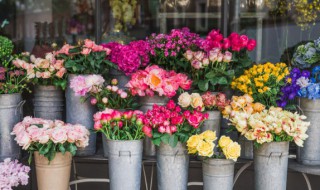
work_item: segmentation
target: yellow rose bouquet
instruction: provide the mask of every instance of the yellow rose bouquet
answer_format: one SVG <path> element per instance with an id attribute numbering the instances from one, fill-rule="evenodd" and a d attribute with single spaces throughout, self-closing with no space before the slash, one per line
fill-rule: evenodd
<path id="1" fill-rule="evenodd" d="M 225 136 L 221 136 L 221 137 L 218 142 L 217 145 L 213 142 L 217 141 L 216 132 L 208 130 L 198 135 L 194 135 L 189 138 L 187 142 L 187 145 L 189 154 L 196 154 L 200 156 L 211 158 L 223 158 L 230 159 L 236 161 L 237 161 L 237 159 L 240 155 L 241 149 L 240 145 L 236 142 L 233 142 L 229 137 Z M 214 153 L 214 149 L 216 145 L 220 151 Z"/>
<path id="2" fill-rule="evenodd" d="M 268 108 L 272 106 L 277 106 L 276 102 L 279 98 L 281 94 L 281 88 L 286 84 L 285 81 L 286 76 L 289 75 L 289 69 L 285 63 L 278 63 L 274 64 L 269 62 L 268 63 L 257 65 L 255 65 L 251 68 L 245 71 L 244 74 L 239 77 L 234 79 L 231 84 L 232 88 L 240 91 L 243 93 L 251 95 L 255 101 L 264 104 Z"/>

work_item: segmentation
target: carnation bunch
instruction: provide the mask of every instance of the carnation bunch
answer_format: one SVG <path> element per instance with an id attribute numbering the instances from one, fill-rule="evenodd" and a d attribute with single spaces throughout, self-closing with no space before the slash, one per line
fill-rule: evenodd
<path id="1" fill-rule="evenodd" d="M 289 76 L 289 69 L 285 63 L 279 63 L 273 64 L 269 62 L 263 64 L 255 65 L 251 68 L 245 71 L 243 75 L 233 80 L 231 87 L 240 91 L 245 94 L 252 95 L 255 101 L 263 104 L 269 107 L 273 106 L 277 106 L 277 101 L 281 93 L 281 87 L 285 86 L 285 79 L 288 74 Z"/>
<path id="2" fill-rule="evenodd" d="M 101 74 L 103 75 L 108 74 L 110 68 L 116 68 L 111 62 L 107 60 L 107 56 L 110 54 L 111 50 L 100 45 L 94 44 L 96 43 L 86 38 L 83 43 L 76 46 L 72 46 L 68 44 L 66 44 L 59 50 L 55 52 L 56 58 L 60 60 L 64 60 L 64 65 L 68 73 L 73 74 Z"/>
<path id="3" fill-rule="evenodd" d="M 12 162 L 10 158 L 8 158 L 3 161 L 5 162 L 0 162 L 0 189 L 3 190 L 12 190 L 12 187 L 16 187 L 20 185 L 27 185 L 29 177 L 28 173 L 30 172 L 30 167 L 22 165 L 22 164 L 18 162 L 18 160 L 13 161 Z"/>
<path id="4" fill-rule="evenodd" d="M 74 91 L 76 96 L 83 96 L 81 97 L 87 96 L 91 93 L 97 93 L 101 91 L 103 87 L 104 82 L 105 82 L 104 78 L 100 75 L 81 75 L 74 77 L 70 82 L 70 88 Z"/>
<path id="5" fill-rule="evenodd" d="M 139 140 L 144 138 L 144 134 L 142 130 L 143 122 L 143 112 L 137 110 L 133 111 L 132 110 L 128 111 L 121 112 L 116 110 L 106 108 L 104 111 L 98 112 L 93 116 L 94 120 L 94 128 L 97 132 L 101 132 L 105 135 L 107 139 L 116 140 Z"/>
<path id="6" fill-rule="evenodd" d="M 194 52 L 190 50 L 187 50 L 184 55 L 187 60 L 191 63 L 192 72 L 191 74 L 193 82 L 193 86 L 201 91 L 208 91 L 206 90 L 214 91 L 218 87 L 224 86 L 230 84 L 234 76 L 234 70 L 232 70 L 232 63 L 230 63 L 232 60 L 232 53 L 228 51 L 223 52 L 218 48 L 214 48 L 207 53 L 203 51 L 198 51 Z"/>
<path id="7" fill-rule="evenodd" d="M 155 92 L 160 96 L 165 96 L 170 98 L 176 95 L 177 92 L 180 88 L 184 90 L 190 90 L 192 83 L 192 81 L 188 79 L 187 75 L 179 73 L 172 71 L 166 71 L 158 66 L 154 65 L 153 66 L 149 66 L 144 70 L 138 70 L 136 73 L 132 74 L 131 79 L 126 86 L 130 91 L 133 96 L 137 95 L 142 96 L 154 96 Z"/>
<path id="8" fill-rule="evenodd" d="M 216 133 L 217 132 L 208 130 L 200 134 L 191 136 L 188 140 L 187 143 L 188 150 L 189 154 L 196 154 L 203 157 L 214 158 L 221 158 L 225 157 L 227 159 L 232 159 L 233 161 L 237 161 L 238 157 L 239 157 L 241 152 L 241 148 L 239 144 L 237 142 L 233 142 L 230 138 L 230 137 L 225 136 L 221 136 L 219 140 L 217 146 L 214 142 L 217 140 Z M 219 152 L 214 152 L 214 149 L 216 145 L 221 151 L 221 153 Z"/>
<path id="9" fill-rule="evenodd" d="M 121 89 L 117 86 L 118 82 L 116 78 L 111 80 L 111 85 L 108 85 L 100 90 L 96 93 L 91 93 L 92 98 L 91 99 L 91 104 L 93 105 L 97 105 L 97 107 L 101 110 L 103 110 L 107 108 L 114 109 L 134 109 L 138 107 L 139 105 L 137 101 L 136 97 L 132 96 L 129 90 L 127 89 Z"/>
<path id="10" fill-rule="evenodd" d="M 45 57 L 46 58 L 37 58 L 33 55 L 29 56 L 26 56 L 20 59 L 18 58 L 14 60 L 12 62 L 17 68 L 22 69 L 26 72 L 28 80 L 29 82 L 30 80 L 33 84 L 46 85 L 54 85 L 63 89 L 65 89 L 66 85 L 67 85 L 66 78 L 66 69 L 64 66 L 64 61 L 62 60 L 56 60 L 54 54 L 52 53 L 47 53 Z"/>
<path id="11" fill-rule="evenodd" d="M 20 122 L 15 125 L 11 134 L 16 136 L 15 139 L 19 145 L 23 150 L 27 150 L 29 153 L 29 163 L 31 162 L 33 153 L 39 150 L 39 154 L 45 156 L 50 162 L 55 158 L 56 152 L 60 152 L 64 154 L 65 152 L 69 152 L 73 155 L 76 155 L 77 146 L 82 148 L 88 146 L 89 140 L 89 136 L 90 132 L 83 126 L 78 124 L 72 125 L 59 120 L 52 121 L 39 118 L 34 118 L 27 116 Z"/>
<path id="12" fill-rule="evenodd" d="M 151 50 L 150 51 L 150 62 L 157 64 L 167 70 L 173 70 L 178 72 L 182 72 L 189 73 L 191 68 L 187 60 L 184 59 L 184 53 L 188 50 L 196 51 L 200 49 L 202 39 L 200 38 L 198 34 L 192 33 L 190 32 L 189 28 L 183 28 L 181 29 L 174 29 L 168 34 L 153 34 L 147 38 L 147 41 L 150 45 Z"/>
<path id="13" fill-rule="evenodd" d="M 187 141 L 190 136 L 196 134 L 200 130 L 199 128 L 208 117 L 208 114 L 202 113 L 196 110 L 192 111 L 187 110 L 185 111 L 181 111 L 181 107 L 177 105 L 171 99 L 166 106 L 159 106 L 154 103 L 152 110 L 148 110 L 145 114 L 143 120 L 143 131 L 146 136 L 150 137 L 155 145 L 159 146 L 161 142 L 168 144 L 173 147 L 177 146 L 178 141 L 184 143 Z"/>
<path id="14" fill-rule="evenodd" d="M 150 46 L 148 42 L 141 40 L 137 40 L 139 41 L 133 41 L 126 45 L 123 45 L 116 42 L 112 42 L 107 44 L 103 44 L 103 46 L 108 48 L 111 49 L 111 54 L 110 52 L 109 60 L 117 65 L 119 70 L 126 74 L 127 75 L 129 75 L 137 71 L 138 69 L 146 67 L 149 63 L 149 56 Z"/>

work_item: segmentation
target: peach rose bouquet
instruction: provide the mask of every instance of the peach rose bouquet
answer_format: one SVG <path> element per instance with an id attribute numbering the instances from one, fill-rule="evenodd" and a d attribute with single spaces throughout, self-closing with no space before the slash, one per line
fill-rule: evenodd
<path id="1" fill-rule="evenodd" d="M 212 158 L 223 158 L 230 159 L 236 161 L 240 155 L 241 149 L 240 145 L 236 142 L 233 142 L 229 137 L 225 136 L 221 136 L 219 140 L 218 140 L 216 145 L 215 143 L 216 139 L 217 141 L 216 133 L 215 131 L 207 130 L 200 134 L 194 135 L 189 138 L 187 142 L 187 145 L 189 154 L 196 154 L 203 157 Z M 214 153 L 214 149 L 217 145 L 219 151 L 215 152 Z"/>
<path id="2" fill-rule="evenodd" d="M 39 118 L 34 118 L 27 116 L 20 122 L 15 125 L 11 134 L 16 136 L 15 139 L 19 145 L 23 150 L 27 150 L 29 153 L 29 163 L 31 162 L 33 153 L 37 151 L 51 162 L 54 158 L 57 152 L 65 153 L 69 152 L 73 155 L 75 155 L 78 147 L 81 148 L 88 146 L 89 140 L 89 136 L 90 132 L 83 126 L 78 124 L 72 125 L 59 120 L 52 121 Z"/>
<path id="3" fill-rule="evenodd" d="M 46 54 L 45 58 L 35 57 L 34 55 L 28 56 L 30 54 L 23 54 L 26 55 L 16 59 L 11 62 L 18 68 L 24 70 L 27 76 L 28 81 L 34 83 L 32 84 L 47 85 L 54 85 L 63 89 L 65 89 L 67 84 L 66 79 L 66 69 L 64 66 L 64 61 L 62 60 L 57 60 L 54 55 L 55 54 L 51 52 Z"/>

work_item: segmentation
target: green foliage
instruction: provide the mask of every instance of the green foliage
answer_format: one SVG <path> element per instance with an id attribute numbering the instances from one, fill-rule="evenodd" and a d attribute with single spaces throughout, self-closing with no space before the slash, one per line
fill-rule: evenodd
<path id="1" fill-rule="evenodd" d="M 3 36 L 0 36 L 0 62 L 1 62 L 3 66 L 6 66 L 2 63 L 5 62 L 7 62 L 10 58 L 13 51 L 14 46 L 13 45 L 12 41 L 9 39 Z"/>

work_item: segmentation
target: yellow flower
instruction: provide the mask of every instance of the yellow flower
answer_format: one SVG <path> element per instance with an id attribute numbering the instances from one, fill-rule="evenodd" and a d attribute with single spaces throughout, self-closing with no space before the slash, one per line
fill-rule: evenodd
<path id="1" fill-rule="evenodd" d="M 265 109 L 265 105 L 262 104 L 258 102 L 256 103 L 254 103 L 253 108 L 255 112 L 260 112 L 264 110 Z"/>
<path id="2" fill-rule="evenodd" d="M 200 135 L 205 141 L 210 142 L 215 141 L 217 139 L 216 134 L 216 132 L 215 131 L 207 130 L 206 131 L 200 134 Z"/>
<path id="3" fill-rule="evenodd" d="M 191 106 L 194 108 L 201 107 L 201 108 L 203 107 L 203 103 L 201 95 L 198 93 L 192 93 L 191 96 Z"/>
<path id="4" fill-rule="evenodd" d="M 220 137 L 218 144 L 220 148 L 222 148 L 227 147 L 230 143 L 234 142 L 229 138 L 231 137 L 224 136 L 224 135 Z"/>
<path id="5" fill-rule="evenodd" d="M 293 78 L 287 78 L 287 83 L 290 83 L 291 85 L 292 79 Z"/>
<path id="6" fill-rule="evenodd" d="M 258 89 L 259 94 L 260 93 L 264 93 L 265 92 L 261 89 Z"/>
<path id="7" fill-rule="evenodd" d="M 216 145 L 212 142 L 201 141 L 197 147 L 198 152 L 199 156 L 210 157 L 212 156 L 214 152 L 213 151 L 213 150 L 215 146 Z"/>
<path id="8" fill-rule="evenodd" d="M 225 155 L 227 159 L 231 159 L 235 161 L 237 161 L 237 159 L 240 155 L 241 151 L 241 149 L 240 145 L 236 142 L 231 142 L 229 145 L 222 149 L 224 154 Z"/>
<path id="9" fill-rule="evenodd" d="M 189 154 L 195 154 L 197 150 L 196 149 L 198 145 L 202 140 L 200 136 L 198 135 L 194 135 L 190 137 L 187 142 L 187 146 L 188 148 Z"/>

